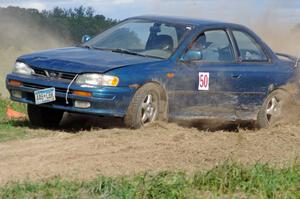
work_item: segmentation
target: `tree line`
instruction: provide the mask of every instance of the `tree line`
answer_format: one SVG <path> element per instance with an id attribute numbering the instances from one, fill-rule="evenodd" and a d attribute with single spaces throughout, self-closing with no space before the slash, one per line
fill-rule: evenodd
<path id="1" fill-rule="evenodd" d="M 76 43 L 80 42 L 82 35 L 86 34 L 93 35 L 97 34 L 116 24 L 118 21 L 110 18 L 106 18 L 104 15 L 96 14 L 92 7 L 87 7 L 81 6 L 76 8 L 68 9 L 57 7 L 51 10 L 38 11 L 37 9 L 27 9 L 18 7 L 14 7 L 0 8 L 0 27 L 2 24 L 2 29 L 4 30 L 3 26 L 9 26 L 17 20 L 20 24 L 27 24 L 28 27 L 34 30 L 38 27 L 38 29 L 49 30 L 51 33 L 63 38 L 68 38 L 69 42 Z"/>

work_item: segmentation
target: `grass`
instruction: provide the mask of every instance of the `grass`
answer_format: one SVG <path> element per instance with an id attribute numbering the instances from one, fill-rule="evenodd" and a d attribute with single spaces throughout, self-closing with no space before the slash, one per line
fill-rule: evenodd
<path id="1" fill-rule="evenodd" d="M 22 139 L 30 137 L 31 137 L 35 136 L 27 130 L 29 125 L 28 121 L 8 120 L 6 117 L 6 111 L 7 107 L 10 107 L 19 112 L 25 113 L 26 111 L 26 105 L 24 104 L 13 102 L 11 100 L 7 99 L 0 98 L 0 142 L 3 142 L 16 139 Z"/>
<path id="2" fill-rule="evenodd" d="M 14 102 L 8 99 L 5 99 L 1 98 L 1 93 L 0 96 L 0 121 L 4 121 L 6 118 L 6 111 L 7 107 L 10 107 L 17 111 L 24 113 L 26 112 L 26 105 L 24 104 Z"/>
<path id="3" fill-rule="evenodd" d="M 35 182 L 12 183 L 0 188 L 0 198 L 88 198 L 129 199 L 133 198 L 144 199 L 156 199 L 161 198 L 165 199 L 184 198 L 249 198 L 296 199 L 300 198 L 300 165 L 296 164 L 287 168 L 280 169 L 276 169 L 267 165 L 258 164 L 254 166 L 249 167 L 227 162 L 222 165 L 205 172 L 199 172 L 193 175 L 188 175 L 181 172 L 162 172 L 155 174 L 144 173 L 133 177 L 118 177 L 114 178 L 108 177 L 98 177 L 97 179 L 89 181 L 72 181 L 64 180 L 58 177 L 50 180 Z"/>

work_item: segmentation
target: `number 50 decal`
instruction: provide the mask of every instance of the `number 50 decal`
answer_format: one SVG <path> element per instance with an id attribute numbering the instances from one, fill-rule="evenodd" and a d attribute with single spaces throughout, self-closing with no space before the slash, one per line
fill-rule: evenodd
<path id="1" fill-rule="evenodd" d="M 209 90 L 209 73 L 205 72 L 199 72 L 199 83 L 198 90 Z"/>

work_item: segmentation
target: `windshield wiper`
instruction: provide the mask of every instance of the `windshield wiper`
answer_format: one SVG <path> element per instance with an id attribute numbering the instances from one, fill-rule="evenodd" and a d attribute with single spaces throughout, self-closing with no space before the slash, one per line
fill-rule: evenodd
<path id="1" fill-rule="evenodd" d="M 77 47 L 85 48 L 90 49 L 94 48 L 93 47 L 88 45 L 77 45 Z"/>
<path id="2" fill-rule="evenodd" d="M 112 52 L 121 53 L 133 55 L 141 56 L 145 57 L 145 55 L 140 54 L 136 52 L 121 48 L 116 48 L 114 49 L 110 49 Z"/>
<path id="3" fill-rule="evenodd" d="M 154 56 L 141 54 L 136 52 L 121 48 L 116 48 L 114 49 L 110 49 L 112 52 L 121 53 L 133 55 L 144 57 L 153 58 L 160 59 L 164 59 L 159 57 Z"/>
<path id="4" fill-rule="evenodd" d="M 143 56 L 143 55 L 137 53 L 126 49 L 118 48 L 103 48 L 91 46 L 81 46 L 83 47 L 97 50 L 108 51 L 119 53 L 130 54 L 134 55 L 138 55 Z"/>
<path id="5" fill-rule="evenodd" d="M 159 59 L 163 59 L 164 58 L 154 56 L 141 54 L 136 52 L 121 48 L 103 48 L 92 46 L 87 46 L 91 49 L 106 51 L 112 51 L 110 52 L 120 53 L 132 55 L 144 57 L 153 58 Z"/>
<path id="6" fill-rule="evenodd" d="M 106 51 L 111 51 L 111 49 L 107 48 L 103 48 L 92 46 L 91 45 L 92 49 Z"/>

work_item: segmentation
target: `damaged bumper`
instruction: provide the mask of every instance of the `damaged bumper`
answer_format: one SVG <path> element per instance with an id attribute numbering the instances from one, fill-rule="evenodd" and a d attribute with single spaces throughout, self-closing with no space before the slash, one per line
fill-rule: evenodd
<path id="1" fill-rule="evenodd" d="M 66 100 L 66 94 L 68 89 L 69 83 L 60 81 L 54 81 L 50 79 L 46 79 L 41 77 L 27 76 L 12 74 L 8 74 L 6 81 L 6 86 L 10 93 L 11 99 L 18 102 L 31 104 L 35 104 L 34 91 L 47 88 L 55 88 L 56 101 L 48 103 L 39 105 L 40 106 L 63 110 L 69 112 L 73 112 L 91 114 L 105 116 L 124 117 L 132 97 L 136 89 L 125 87 L 106 87 L 88 88 L 84 88 L 74 84 L 70 86 L 69 93 Z M 72 91 L 77 91 L 86 92 L 91 94 L 91 96 L 81 96 L 77 95 Z M 79 108 L 75 105 L 79 102 L 84 102 L 89 104 L 89 106 L 85 108 Z M 22 83 L 19 85 L 12 85 L 8 83 L 13 80 Z M 14 95 L 16 91 L 20 94 L 18 96 Z"/>

